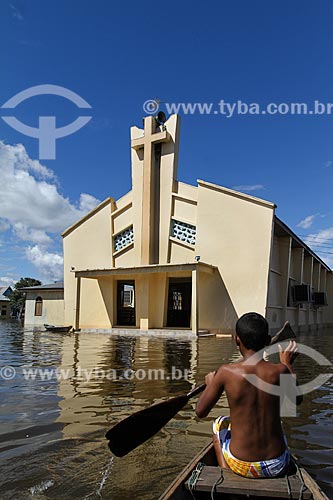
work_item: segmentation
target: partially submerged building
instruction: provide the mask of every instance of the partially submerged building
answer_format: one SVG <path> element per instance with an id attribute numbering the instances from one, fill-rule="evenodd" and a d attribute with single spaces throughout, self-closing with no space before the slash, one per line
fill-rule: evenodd
<path id="1" fill-rule="evenodd" d="M 0 286 L 0 319 L 9 319 L 11 316 L 11 310 L 10 301 L 9 297 L 13 291 L 11 287 L 9 286 Z"/>
<path id="2" fill-rule="evenodd" d="M 333 323 L 333 281 L 331 269 L 275 215 L 276 204 L 201 180 L 194 186 L 180 182 L 177 177 L 180 117 L 173 114 L 164 124 L 151 116 L 144 119 L 144 129 L 131 127 L 132 189 L 118 200 L 108 198 L 63 233 L 64 255 L 64 323 L 78 328 L 92 330 L 120 328 L 147 329 L 187 329 L 195 333 L 202 329 L 217 332 L 231 332 L 237 320 L 244 312 L 256 311 L 266 316 L 273 328 L 279 328 L 287 318 L 294 327 L 306 328 Z M 44 322 L 60 324 L 61 314 L 58 321 L 45 317 Z"/>
<path id="3" fill-rule="evenodd" d="M 62 325 L 64 322 L 64 282 L 56 282 L 49 284 L 41 285 L 23 288 L 21 290 L 26 293 L 25 308 L 25 326 L 41 326 L 47 323 L 49 324 Z"/>

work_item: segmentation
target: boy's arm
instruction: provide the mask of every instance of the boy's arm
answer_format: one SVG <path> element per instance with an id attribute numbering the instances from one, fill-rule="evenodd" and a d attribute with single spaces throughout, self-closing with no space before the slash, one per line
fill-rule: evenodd
<path id="1" fill-rule="evenodd" d="M 221 396 L 224 390 L 224 373 L 223 367 L 219 367 L 221 368 L 216 372 L 211 372 L 207 374 L 205 378 L 206 388 L 200 397 L 197 403 L 196 408 L 196 415 L 200 418 L 207 416 L 210 411 L 217 402 Z"/>
<path id="2" fill-rule="evenodd" d="M 298 354 L 297 349 L 297 345 L 295 341 L 290 341 L 285 351 L 283 351 L 281 345 L 277 346 L 279 347 L 280 362 L 283 365 L 284 373 L 289 373 L 296 377 L 292 367 L 292 363 L 296 358 Z M 298 405 L 302 403 L 303 399 L 303 395 L 299 394 L 296 398 L 296 404 Z M 298 385 L 298 381 L 296 381 L 296 385 Z"/>

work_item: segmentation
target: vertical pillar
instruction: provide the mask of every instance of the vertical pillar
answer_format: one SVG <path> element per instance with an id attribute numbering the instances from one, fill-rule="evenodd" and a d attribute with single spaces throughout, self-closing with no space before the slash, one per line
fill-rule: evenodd
<path id="1" fill-rule="evenodd" d="M 191 325 L 192 333 L 198 333 L 199 327 L 198 305 L 198 270 L 196 269 L 192 271 L 192 292 L 191 313 Z"/>
<path id="2" fill-rule="evenodd" d="M 280 252 L 280 263 L 282 276 L 281 277 L 281 303 L 283 310 L 283 316 L 282 321 L 287 321 L 287 302 L 289 283 L 290 269 L 291 251 L 291 247 L 292 241 L 291 237 L 283 237 L 279 239 L 281 243 Z"/>
<path id="3" fill-rule="evenodd" d="M 139 312 L 139 326 L 140 330 L 149 330 L 149 275 L 144 275 L 138 280 L 139 288 L 139 292 L 136 296 L 140 296 L 139 309 L 138 314 Z"/>
<path id="4" fill-rule="evenodd" d="M 80 306 L 81 286 L 81 277 L 77 277 L 76 280 L 76 291 L 75 306 L 75 310 L 74 327 L 77 331 L 80 327 Z"/>
<path id="5" fill-rule="evenodd" d="M 296 280 L 296 284 L 301 284 L 303 283 L 304 271 L 304 248 L 298 248 L 293 250 L 296 256 L 296 261 L 295 265 L 296 271 L 295 276 Z M 297 316 L 297 326 L 299 327 L 303 324 L 304 316 L 303 318 L 304 312 L 298 305 Z"/>

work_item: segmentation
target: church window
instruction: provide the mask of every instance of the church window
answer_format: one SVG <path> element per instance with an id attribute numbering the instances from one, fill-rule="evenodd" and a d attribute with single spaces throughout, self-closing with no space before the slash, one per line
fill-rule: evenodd
<path id="1" fill-rule="evenodd" d="M 43 299 L 41 297 L 37 297 L 35 301 L 35 316 L 42 316 L 43 303 Z"/>
<path id="2" fill-rule="evenodd" d="M 172 236 L 177 239 L 186 243 L 193 245 L 195 245 L 196 241 L 196 226 L 176 220 L 172 220 Z"/>
<path id="3" fill-rule="evenodd" d="M 130 244 L 134 242 L 134 237 L 133 226 L 130 226 L 125 230 L 119 233 L 114 236 L 114 251 L 116 252 L 122 249 Z"/>

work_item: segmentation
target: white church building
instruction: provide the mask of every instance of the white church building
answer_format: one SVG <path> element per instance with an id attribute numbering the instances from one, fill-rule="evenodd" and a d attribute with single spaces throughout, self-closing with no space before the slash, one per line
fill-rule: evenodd
<path id="1" fill-rule="evenodd" d="M 57 312 L 51 316 L 54 324 L 72 325 L 78 330 L 97 330 L 129 329 L 138 330 L 187 330 L 194 333 L 203 330 L 220 333 L 233 331 L 236 320 L 245 312 L 255 311 L 265 315 L 273 329 L 279 328 L 287 319 L 297 329 L 313 329 L 333 323 L 333 279 L 331 269 L 276 216 L 276 204 L 199 179 L 195 186 L 183 183 L 178 178 L 178 155 L 180 132 L 180 116 L 173 115 L 165 122 L 151 116 L 144 118 L 144 128 L 131 127 L 132 189 L 118 200 L 110 197 L 63 233 L 64 269 L 63 299 L 59 288 L 55 287 Z M 43 289 L 27 292 L 27 303 L 31 301 L 25 320 L 27 325 L 36 325 L 35 304 L 37 298 L 42 304 L 37 310 L 43 311 Z M 50 309 L 52 287 L 46 290 Z M 50 323 L 48 317 L 44 315 L 43 322 Z"/>

